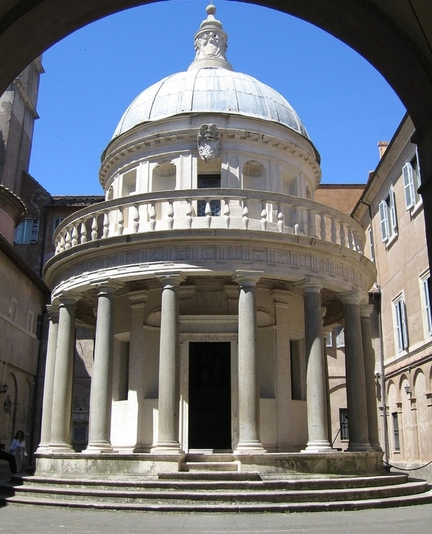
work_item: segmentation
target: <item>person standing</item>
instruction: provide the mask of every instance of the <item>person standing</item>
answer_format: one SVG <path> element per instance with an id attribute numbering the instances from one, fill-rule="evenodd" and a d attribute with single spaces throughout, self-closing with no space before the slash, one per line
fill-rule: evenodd
<path id="1" fill-rule="evenodd" d="M 27 454 L 25 446 L 25 435 L 23 431 L 19 430 L 16 434 L 10 445 L 10 453 L 15 456 L 16 464 L 17 468 L 17 472 L 21 472 L 22 460 Z"/>

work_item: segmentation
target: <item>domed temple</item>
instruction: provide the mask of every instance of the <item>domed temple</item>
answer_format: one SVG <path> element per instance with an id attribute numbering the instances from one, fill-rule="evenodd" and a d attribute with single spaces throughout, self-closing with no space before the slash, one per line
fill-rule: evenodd
<path id="1" fill-rule="evenodd" d="M 265 473 L 301 471 L 334 473 L 382 471 L 382 452 L 378 443 L 368 293 L 376 278 L 375 266 L 363 255 L 364 231 L 349 215 L 313 200 L 321 178 L 320 157 L 297 113 L 279 93 L 250 76 L 234 71 L 226 57 L 227 37 L 212 5 L 195 36 L 195 58 L 187 71 L 169 76 L 142 92 L 124 113 L 102 157 L 100 180 L 105 192 L 105 202 L 82 209 L 62 221 L 56 232 L 56 253 L 45 266 L 45 280 L 52 290 L 51 315 L 44 393 L 41 442 L 37 452 L 37 473 L 153 475 L 182 470 L 195 457 L 215 463 L 235 462 L 241 471 L 253 470 Z M 349 416 L 349 451 L 336 452 L 330 444 L 328 373 L 324 350 L 324 329 L 343 323 L 345 328 L 347 397 Z M 77 324 L 96 329 L 91 385 L 88 445 L 80 454 L 71 447 L 74 335 Z"/>

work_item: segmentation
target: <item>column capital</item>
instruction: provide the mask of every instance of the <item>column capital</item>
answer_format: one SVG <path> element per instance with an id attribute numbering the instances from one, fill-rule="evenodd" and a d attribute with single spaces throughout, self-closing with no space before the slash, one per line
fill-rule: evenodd
<path id="1" fill-rule="evenodd" d="M 155 273 L 156 278 L 159 280 L 163 287 L 171 286 L 175 287 L 179 287 L 182 282 L 186 280 L 187 276 L 180 271 L 161 271 Z"/>
<path id="2" fill-rule="evenodd" d="M 360 316 L 365 318 L 369 318 L 374 308 L 373 304 L 361 304 L 360 307 Z"/>
<path id="3" fill-rule="evenodd" d="M 303 290 L 303 293 L 307 292 L 311 292 L 320 293 L 323 286 L 322 281 L 311 278 L 307 278 L 295 284 L 298 287 Z"/>
<path id="4" fill-rule="evenodd" d="M 56 322 L 58 321 L 59 313 L 59 305 L 57 304 L 46 305 L 47 312 L 49 316 L 50 321 L 52 322 Z"/>
<path id="5" fill-rule="evenodd" d="M 255 286 L 262 276 L 264 271 L 241 270 L 237 270 L 232 277 L 233 281 L 234 281 L 243 287 L 248 287 Z"/>
<path id="6" fill-rule="evenodd" d="M 121 282 L 111 279 L 105 279 L 94 282 L 90 284 L 98 290 L 98 294 L 103 293 L 114 293 L 123 285 Z"/>
<path id="7" fill-rule="evenodd" d="M 58 301 L 58 306 L 61 307 L 75 305 L 82 296 L 82 294 L 77 292 L 65 292 L 58 295 L 55 300 Z"/>
<path id="8" fill-rule="evenodd" d="M 359 292 L 355 291 L 350 291 L 352 292 L 340 293 L 338 296 L 344 305 L 358 305 L 365 300 L 365 298 L 363 294 Z"/>

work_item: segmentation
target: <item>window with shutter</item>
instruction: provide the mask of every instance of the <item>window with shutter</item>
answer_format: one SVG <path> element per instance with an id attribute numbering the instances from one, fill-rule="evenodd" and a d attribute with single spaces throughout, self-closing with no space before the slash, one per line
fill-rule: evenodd
<path id="1" fill-rule="evenodd" d="M 413 170 L 411 164 L 407 162 L 403 167 L 402 172 L 404 184 L 405 200 L 407 210 L 411 208 L 415 205 L 415 199 L 413 177 Z"/>
<path id="2" fill-rule="evenodd" d="M 400 296 L 393 302 L 394 306 L 395 326 L 396 332 L 395 332 L 397 351 L 401 352 L 408 348 L 408 335 L 406 319 L 406 314 L 405 305 L 404 301 L 403 296 Z"/>

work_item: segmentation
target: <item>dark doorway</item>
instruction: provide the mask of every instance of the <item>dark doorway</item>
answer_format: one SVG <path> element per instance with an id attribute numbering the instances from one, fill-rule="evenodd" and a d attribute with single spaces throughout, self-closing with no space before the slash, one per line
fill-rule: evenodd
<path id="1" fill-rule="evenodd" d="M 231 450 L 231 395 L 230 342 L 192 342 L 189 347 L 189 449 Z"/>

